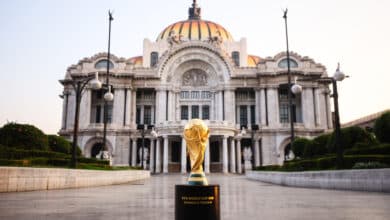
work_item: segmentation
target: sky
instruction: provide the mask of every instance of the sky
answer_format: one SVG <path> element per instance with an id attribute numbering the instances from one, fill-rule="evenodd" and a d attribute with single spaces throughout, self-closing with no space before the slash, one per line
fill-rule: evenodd
<path id="1" fill-rule="evenodd" d="M 0 84 L 0 126 L 8 122 L 28 123 L 36 126 L 49 134 L 57 133 L 61 127 L 62 101 L 59 96 L 62 92 L 62 85 L 57 81 L 63 78 L 68 67 L 83 58 L 107 51 L 108 27 L 108 9 L 114 10 L 112 26 L 111 51 L 115 56 L 128 58 L 142 54 L 143 38 L 154 40 L 163 29 L 174 22 L 187 19 L 191 0 L 168 0 L 164 1 L 150 0 L 135 1 L 131 0 L 55 0 L 0 0 Z M 247 38 L 248 53 L 262 57 L 273 56 L 286 49 L 284 28 L 283 9 L 288 7 L 288 21 L 290 50 L 309 57 L 326 66 L 328 75 L 332 76 L 339 61 L 341 65 L 341 70 L 351 77 L 338 84 L 340 117 L 343 123 L 380 111 L 390 108 L 390 71 L 388 67 L 390 56 L 390 0 L 261 0 L 197 0 L 202 10 L 202 18 L 222 25 L 232 34 L 234 39 Z"/>

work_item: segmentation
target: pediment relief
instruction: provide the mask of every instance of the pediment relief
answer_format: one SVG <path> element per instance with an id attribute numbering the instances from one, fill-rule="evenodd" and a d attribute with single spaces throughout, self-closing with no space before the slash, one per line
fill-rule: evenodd
<path id="1" fill-rule="evenodd" d="M 185 86 L 206 86 L 208 82 L 208 78 L 207 74 L 203 71 L 199 69 L 191 69 L 183 74 L 182 81 L 182 85 Z"/>

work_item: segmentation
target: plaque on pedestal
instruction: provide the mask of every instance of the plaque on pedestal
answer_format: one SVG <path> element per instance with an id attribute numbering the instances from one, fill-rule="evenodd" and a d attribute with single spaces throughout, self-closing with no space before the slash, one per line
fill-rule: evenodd
<path id="1" fill-rule="evenodd" d="M 198 186 L 188 185 L 175 185 L 175 220 L 220 220 L 220 212 L 219 189 L 219 185 Z"/>

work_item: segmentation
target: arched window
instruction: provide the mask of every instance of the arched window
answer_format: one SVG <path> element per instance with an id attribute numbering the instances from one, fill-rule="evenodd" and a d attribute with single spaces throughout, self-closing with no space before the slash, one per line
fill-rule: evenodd
<path id="1" fill-rule="evenodd" d="M 287 64 L 288 66 L 288 63 L 287 58 L 282 59 L 278 64 L 278 67 L 281 68 L 288 68 Z M 290 58 L 290 68 L 296 68 L 298 67 L 298 63 L 294 60 Z"/>
<path id="2" fill-rule="evenodd" d="M 95 66 L 96 69 L 106 69 L 107 67 L 107 60 L 105 59 L 103 60 L 101 60 L 96 63 Z M 109 69 L 112 69 L 114 66 L 112 62 L 110 60 L 109 65 Z"/>
<path id="3" fill-rule="evenodd" d="M 279 115 L 280 123 L 289 123 L 290 121 L 290 110 L 288 98 L 288 84 L 283 84 L 281 85 L 280 85 L 278 90 L 279 96 Z M 292 93 L 292 102 L 293 118 L 293 122 L 302 123 L 302 115 L 301 98 L 301 94 L 296 95 Z"/>
<path id="4" fill-rule="evenodd" d="M 150 62 L 150 66 L 153 67 L 157 64 L 158 60 L 158 52 L 152 52 L 151 55 Z"/>
<path id="5" fill-rule="evenodd" d="M 240 66 L 240 53 L 237 51 L 233 51 L 232 54 L 232 58 L 236 66 Z"/>

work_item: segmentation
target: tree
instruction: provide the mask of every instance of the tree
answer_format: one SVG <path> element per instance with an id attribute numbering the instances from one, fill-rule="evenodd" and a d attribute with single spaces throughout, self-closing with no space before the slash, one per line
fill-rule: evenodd
<path id="1" fill-rule="evenodd" d="M 0 128 L 0 144 L 9 147 L 13 147 L 23 149 L 49 150 L 48 143 L 48 139 L 46 135 L 39 129 L 32 125 L 12 123 L 9 123 Z"/>
<path id="2" fill-rule="evenodd" d="M 374 128 L 374 132 L 378 140 L 383 143 L 390 143 L 390 111 L 388 111 L 383 114 L 375 121 Z"/>

